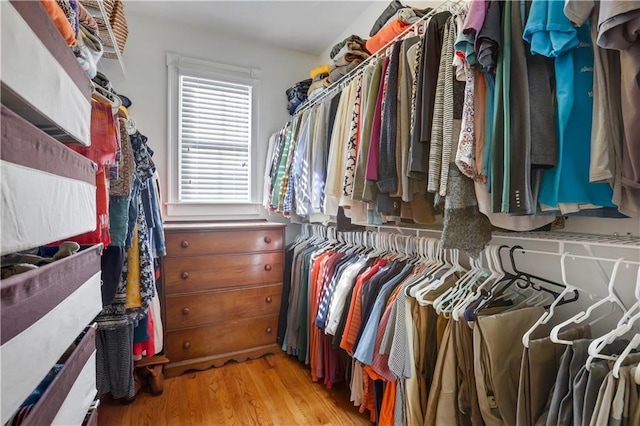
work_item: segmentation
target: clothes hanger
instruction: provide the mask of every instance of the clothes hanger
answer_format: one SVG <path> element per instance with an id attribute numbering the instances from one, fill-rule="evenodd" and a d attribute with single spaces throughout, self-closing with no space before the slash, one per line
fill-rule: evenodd
<path id="1" fill-rule="evenodd" d="M 608 355 L 600 354 L 604 347 L 612 343 L 619 338 L 624 336 L 633 329 L 635 324 L 640 318 L 640 311 L 632 315 L 631 313 L 636 311 L 640 305 L 640 269 L 639 267 L 636 278 L 635 295 L 636 301 L 628 311 L 623 316 L 618 323 L 616 327 L 609 332 L 599 338 L 593 340 L 588 348 L 589 357 L 588 357 L 586 366 L 589 370 L 592 361 L 595 359 L 616 360 L 617 357 Z"/>
<path id="2" fill-rule="evenodd" d="M 424 297 L 430 292 L 437 289 L 446 283 L 448 278 L 459 272 L 468 272 L 459 262 L 459 250 L 455 249 L 449 250 L 451 257 L 451 263 L 448 270 L 445 271 L 443 275 L 436 279 L 426 288 L 422 292 L 418 292 L 416 299 L 419 303 L 426 305 L 430 305 L 435 303 L 435 299 L 434 301 L 425 300 Z"/>
<path id="3" fill-rule="evenodd" d="M 114 115 L 117 114 L 122 104 L 120 97 L 116 94 L 98 85 L 91 81 L 92 89 L 92 98 L 99 102 L 106 103 L 110 104 Z"/>
<path id="4" fill-rule="evenodd" d="M 424 257 L 424 261 L 425 269 L 422 274 L 421 278 L 416 279 L 416 281 L 404 289 L 406 295 L 410 297 L 415 297 L 416 292 L 420 287 L 428 284 L 431 274 L 438 269 L 440 262 L 436 254 L 435 248 L 437 240 L 433 238 L 423 238 L 422 242 L 422 246 Z"/>
<path id="5" fill-rule="evenodd" d="M 459 299 L 465 296 L 474 283 L 474 279 L 482 270 L 480 266 L 480 259 L 469 258 L 470 268 L 463 276 L 459 278 L 455 285 L 446 290 L 443 294 L 434 300 L 434 306 L 437 313 L 447 316 L 453 312 L 453 308 Z"/>
<path id="6" fill-rule="evenodd" d="M 436 282 L 436 280 L 445 274 L 447 269 L 452 266 L 448 261 L 446 257 L 446 253 L 440 240 L 439 239 L 437 245 L 436 258 L 438 263 L 427 276 L 426 275 L 424 280 L 410 289 L 410 295 L 420 302 L 425 303 L 424 296 L 435 287 L 431 286 Z"/>
<path id="7" fill-rule="evenodd" d="M 495 301 L 501 298 L 506 289 L 514 282 L 514 275 L 506 271 L 502 262 L 501 253 L 502 249 L 510 247 L 503 245 L 493 248 L 491 252 L 492 264 L 498 275 L 493 281 L 483 283 L 482 287 L 483 291 L 476 299 L 481 299 L 474 309 L 474 317 L 476 317 L 480 311 Z M 499 284 L 504 282 L 508 282 L 500 290 L 496 290 Z"/>
<path id="8" fill-rule="evenodd" d="M 509 255 L 511 266 L 516 276 L 521 275 L 527 276 L 533 279 L 537 282 L 543 282 L 563 289 L 566 285 L 558 283 L 554 281 L 541 277 L 532 274 L 524 271 L 520 271 L 516 266 L 514 255 L 516 250 L 521 250 L 524 254 L 526 251 L 520 246 L 515 246 L 510 249 Z M 544 288 L 539 286 L 535 283 L 531 283 L 534 289 L 542 291 L 546 291 Z M 558 293 L 551 293 L 556 295 Z"/>
<path id="9" fill-rule="evenodd" d="M 485 248 L 485 257 L 487 262 L 488 274 L 483 275 L 484 279 L 476 288 L 475 291 L 469 292 L 467 296 L 457 305 L 453 308 L 452 317 L 457 321 L 464 317 L 465 311 L 476 301 L 483 295 L 482 290 L 493 282 L 500 280 L 504 276 L 504 272 L 499 265 L 498 246 L 490 245 Z"/>
<path id="10" fill-rule="evenodd" d="M 578 290 L 567 282 L 566 267 L 565 261 L 567 256 L 569 255 L 569 252 L 564 252 L 561 257 L 561 271 L 562 281 L 565 286 L 565 288 L 561 294 L 556 298 L 550 306 L 548 311 L 545 311 L 541 316 L 526 333 L 522 336 L 522 342 L 525 347 L 529 348 L 530 337 L 537 328 L 541 325 L 547 324 L 553 316 L 555 312 L 555 309 L 563 298 L 570 293 Z"/>
<path id="11" fill-rule="evenodd" d="M 514 246 L 509 251 L 509 257 L 512 269 L 515 274 L 506 273 L 506 278 L 497 282 L 490 288 L 489 293 L 483 300 L 477 308 L 476 313 L 487 306 L 491 300 L 502 295 L 504 291 L 511 287 L 514 283 L 519 287 L 523 289 L 529 287 L 535 290 L 548 293 L 561 305 L 578 300 L 579 296 L 577 289 L 574 289 L 573 298 L 567 298 L 567 294 L 564 290 L 566 286 L 551 280 L 531 274 L 527 272 L 519 270 L 515 261 L 514 254 L 516 250 L 526 251 L 520 246 Z M 560 298 L 560 293 L 540 285 L 538 281 L 546 283 L 563 289 L 564 296 Z M 499 284 L 505 280 L 509 280 L 497 290 Z M 499 251 L 506 247 L 501 245 Z M 501 257 L 499 257 L 501 267 L 502 263 Z"/>
<path id="12" fill-rule="evenodd" d="M 470 279 L 477 271 L 476 265 L 476 261 L 473 257 L 469 259 L 470 268 L 456 281 L 455 285 L 447 289 L 439 296 L 434 300 L 434 307 L 437 313 L 442 313 L 442 309 L 444 308 L 444 304 L 455 298 L 462 290 L 462 288 Z"/>
<path id="13" fill-rule="evenodd" d="M 612 369 L 612 373 L 614 378 L 619 379 L 620 375 L 620 369 L 626 357 L 630 354 L 632 350 L 637 349 L 640 345 L 640 334 L 636 333 L 629 343 L 617 359 L 614 364 Z M 636 375 L 637 377 L 637 370 Z"/>
<path id="14" fill-rule="evenodd" d="M 614 284 L 620 264 L 624 261 L 624 258 L 618 258 L 614 265 L 611 277 L 608 284 L 608 295 L 589 307 L 586 311 L 582 311 L 552 328 L 550 335 L 551 341 L 567 345 L 572 345 L 572 341 L 565 340 L 558 337 L 560 331 L 569 324 L 579 324 L 590 317 L 591 314 L 595 309 L 608 303 L 611 304 L 613 309 L 609 312 L 591 323 L 592 324 L 609 315 L 615 311 L 615 307 L 618 306 L 624 314 L 626 310 L 623 304 L 615 293 L 614 290 Z"/>

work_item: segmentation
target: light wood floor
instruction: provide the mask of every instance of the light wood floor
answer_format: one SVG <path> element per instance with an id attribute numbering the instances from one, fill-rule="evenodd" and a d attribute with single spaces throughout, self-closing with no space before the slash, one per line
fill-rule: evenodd
<path id="1" fill-rule="evenodd" d="M 370 425 L 367 414 L 360 414 L 350 402 L 348 386 L 342 383 L 329 390 L 323 384 L 311 382 L 308 368 L 283 353 L 241 363 L 228 364 L 223 367 L 187 374 L 166 380 L 163 395 L 155 397 L 143 391 L 131 405 L 122 405 L 119 401 L 103 400 L 99 408 L 99 425 L 261 425 Z"/>

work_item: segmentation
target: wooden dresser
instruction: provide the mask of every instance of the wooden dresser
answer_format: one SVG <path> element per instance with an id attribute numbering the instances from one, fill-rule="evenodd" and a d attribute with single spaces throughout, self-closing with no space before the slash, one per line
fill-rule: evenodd
<path id="1" fill-rule="evenodd" d="M 167 254 L 163 261 L 165 352 L 170 362 L 165 368 L 165 377 L 173 377 L 191 369 L 204 369 L 214 366 L 221 366 L 229 360 L 241 361 L 279 351 L 276 341 L 283 275 L 285 238 L 284 225 L 264 222 L 246 222 L 217 224 L 169 224 L 165 226 Z"/>

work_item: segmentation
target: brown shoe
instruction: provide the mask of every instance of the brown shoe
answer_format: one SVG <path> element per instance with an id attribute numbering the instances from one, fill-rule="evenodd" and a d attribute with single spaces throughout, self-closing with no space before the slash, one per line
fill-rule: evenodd
<path id="1" fill-rule="evenodd" d="M 158 396 L 163 393 L 164 385 L 163 365 L 154 365 L 152 366 L 146 366 L 145 369 L 149 372 L 148 379 L 148 383 L 151 395 Z"/>

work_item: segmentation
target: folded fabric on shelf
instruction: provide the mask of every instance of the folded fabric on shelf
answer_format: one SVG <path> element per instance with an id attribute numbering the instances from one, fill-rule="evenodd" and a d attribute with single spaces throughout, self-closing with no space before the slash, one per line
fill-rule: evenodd
<path id="1" fill-rule="evenodd" d="M 318 66 L 310 70 L 310 77 L 311 79 L 315 79 L 318 75 L 324 74 L 328 74 L 330 71 L 330 65 L 328 64 L 325 64 Z"/>
<path id="2" fill-rule="evenodd" d="M 366 52 L 371 52 L 366 49 L 366 41 L 356 35 L 351 35 L 343 40 L 343 41 L 334 45 L 330 53 L 330 58 L 335 60 L 335 58 L 347 43 L 351 42 L 356 44 L 359 46 L 359 50 L 362 50 Z"/>
<path id="3" fill-rule="evenodd" d="M 330 68 L 329 78 L 329 82 L 334 82 L 344 76 L 369 57 L 370 55 L 366 49 L 364 49 L 361 43 L 357 41 L 346 41 L 342 47 L 333 58 L 333 63 Z"/>
<path id="4" fill-rule="evenodd" d="M 290 115 L 293 115 L 298 106 L 302 104 L 307 98 L 307 94 L 312 82 L 312 79 L 306 79 L 295 84 L 286 91 L 288 102 L 287 108 Z"/>
<path id="5" fill-rule="evenodd" d="M 366 49 L 370 52 L 374 53 L 383 47 L 411 25 L 399 20 L 394 20 L 388 24 L 383 28 L 374 36 L 366 42 Z"/>

